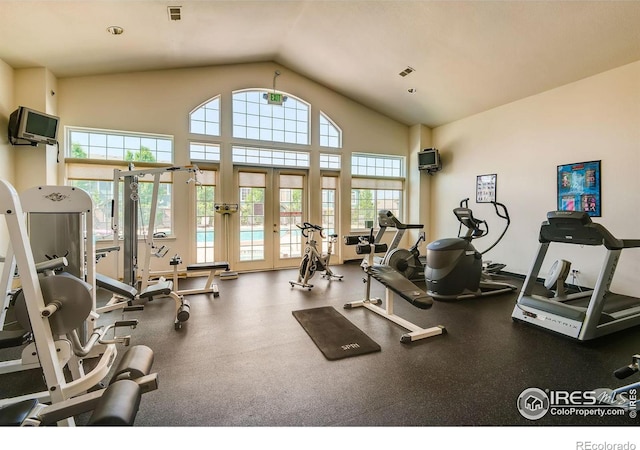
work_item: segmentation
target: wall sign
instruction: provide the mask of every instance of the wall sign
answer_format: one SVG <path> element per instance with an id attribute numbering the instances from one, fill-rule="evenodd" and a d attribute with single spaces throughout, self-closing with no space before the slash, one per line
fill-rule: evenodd
<path id="1" fill-rule="evenodd" d="M 557 166 L 557 208 L 561 211 L 584 211 L 588 212 L 589 216 L 597 217 L 601 217 L 601 161 L 591 161 Z"/>
<path id="2" fill-rule="evenodd" d="M 489 174 L 485 175 L 481 175 L 477 176 L 476 189 L 476 203 L 487 203 L 496 201 L 496 192 L 497 174 Z"/>

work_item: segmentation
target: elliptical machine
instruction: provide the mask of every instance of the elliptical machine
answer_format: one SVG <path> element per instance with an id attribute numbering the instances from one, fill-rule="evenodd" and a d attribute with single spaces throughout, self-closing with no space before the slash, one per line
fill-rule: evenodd
<path id="1" fill-rule="evenodd" d="M 427 255 L 424 273 L 427 286 L 427 293 L 437 300 L 453 300 L 488 296 L 510 292 L 516 290 L 516 286 L 503 282 L 494 281 L 491 274 L 500 270 L 505 265 L 493 265 L 483 268 L 482 256 L 496 246 L 504 236 L 510 224 L 509 214 L 504 204 L 492 201 L 497 216 L 506 221 L 505 228 L 495 242 L 484 251 L 478 252 L 471 241 L 486 236 L 490 232 L 486 221 L 473 217 L 472 211 L 468 206 L 468 198 L 461 201 L 460 206 L 452 210 L 460 223 L 458 238 L 444 238 L 430 243 L 427 247 Z M 463 224 L 467 229 L 466 233 L 461 237 Z"/>

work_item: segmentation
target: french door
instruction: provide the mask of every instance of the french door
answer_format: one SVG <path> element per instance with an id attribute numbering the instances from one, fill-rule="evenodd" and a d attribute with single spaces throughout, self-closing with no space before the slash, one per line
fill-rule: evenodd
<path id="1" fill-rule="evenodd" d="M 238 191 L 239 208 L 235 227 L 236 239 L 236 270 L 265 270 L 290 267 L 296 267 L 299 263 L 303 250 L 303 242 L 300 231 L 295 224 L 301 224 L 306 211 L 306 172 L 291 170 L 265 168 L 253 169 L 237 167 L 234 174 Z"/>

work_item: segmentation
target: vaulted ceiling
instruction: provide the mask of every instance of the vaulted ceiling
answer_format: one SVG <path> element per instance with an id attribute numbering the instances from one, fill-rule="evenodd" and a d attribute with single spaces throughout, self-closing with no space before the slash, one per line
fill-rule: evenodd
<path id="1" fill-rule="evenodd" d="M 96 0 L 0 0 L 0 58 L 13 68 L 46 67 L 59 78 L 87 75 L 264 61 L 273 61 L 407 125 L 420 124 L 436 126 L 640 60 L 640 1 L 457 1 L 399 0 L 337 1 L 315 0 L 300 1 Z M 180 20 L 170 20 L 169 6 L 180 6 Z M 109 26 L 121 26 L 125 32 L 115 36 L 106 32 Z M 407 68 L 414 69 L 407 76 L 399 75 Z"/>

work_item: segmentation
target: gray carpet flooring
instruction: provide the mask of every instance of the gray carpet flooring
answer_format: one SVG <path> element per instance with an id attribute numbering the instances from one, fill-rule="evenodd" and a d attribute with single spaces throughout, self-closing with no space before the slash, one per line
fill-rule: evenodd
<path id="1" fill-rule="evenodd" d="M 444 325 L 448 333 L 409 344 L 399 342 L 405 329 L 365 309 L 343 309 L 344 304 L 364 297 L 363 272 L 357 263 L 334 267 L 336 273 L 344 274 L 344 281 L 328 281 L 316 274 L 311 292 L 287 284 L 297 273 L 293 270 L 240 274 L 237 280 L 217 281 L 221 296 L 190 295 L 191 317 L 180 330 L 173 330 L 174 302 L 158 298 L 144 304 L 144 311 L 127 313 L 125 317 L 140 319 L 140 324 L 132 333 L 132 343 L 150 346 L 155 352 L 154 370 L 159 375 L 160 389 L 144 395 L 135 425 L 142 427 L 323 427 L 578 426 L 616 426 L 638 425 L 637 419 L 624 416 L 547 415 L 534 421 L 524 418 L 516 407 L 517 398 L 526 389 L 581 391 L 626 384 L 614 378 L 611 371 L 629 362 L 631 355 L 640 351 L 640 326 L 583 344 L 510 320 L 517 293 L 453 302 L 438 302 L 429 310 L 421 310 L 398 298 L 395 302 L 395 313 L 423 327 Z M 383 348 L 380 352 L 334 361 L 327 360 L 292 315 L 293 310 L 332 305 Z M 42 386 L 38 369 L 18 374 L 0 375 L 2 398 Z M 109 322 L 123 317 L 119 311 L 101 315 L 100 322 Z M 204 279 L 181 280 L 181 288 L 204 283 Z M 372 294 L 385 298 L 382 286 L 373 280 Z M 0 350 L 0 360 L 12 358 L 11 350 Z M 127 349 L 119 348 L 119 359 Z"/>

